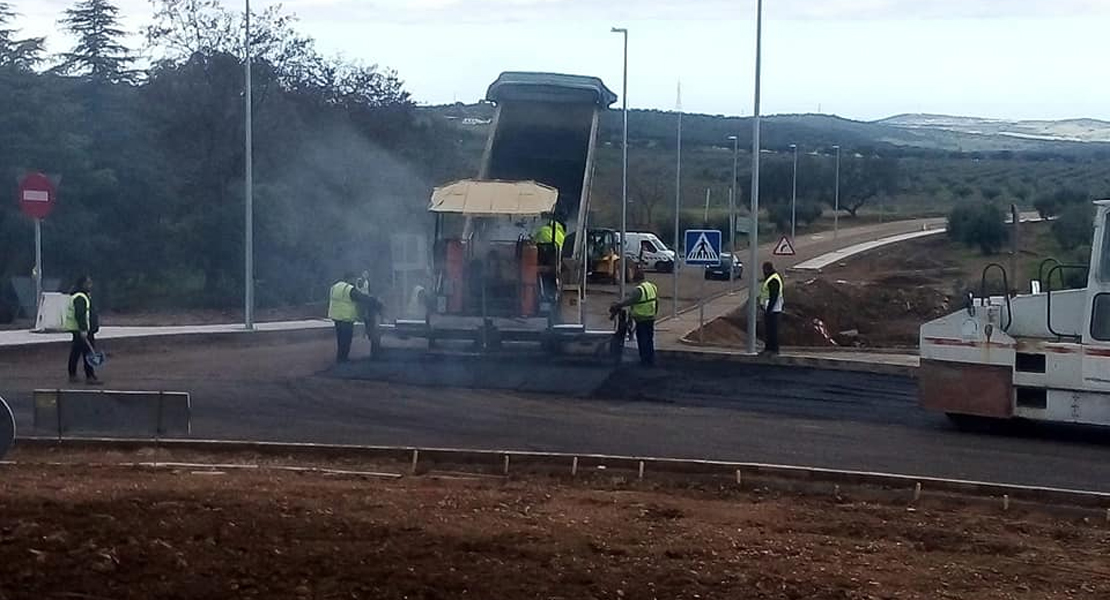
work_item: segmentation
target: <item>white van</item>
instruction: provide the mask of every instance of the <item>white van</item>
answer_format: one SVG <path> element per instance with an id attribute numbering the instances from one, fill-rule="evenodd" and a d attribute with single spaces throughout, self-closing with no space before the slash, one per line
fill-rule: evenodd
<path id="1" fill-rule="evenodd" d="M 654 234 L 649 232 L 627 232 L 627 239 L 624 244 L 624 253 L 629 259 L 638 261 L 645 271 L 671 272 L 675 264 L 675 252 L 667 248 L 665 244 Z"/>

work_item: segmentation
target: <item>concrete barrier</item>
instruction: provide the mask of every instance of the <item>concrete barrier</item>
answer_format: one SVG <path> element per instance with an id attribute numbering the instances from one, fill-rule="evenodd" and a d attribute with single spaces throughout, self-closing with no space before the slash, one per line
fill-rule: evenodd
<path id="1" fill-rule="evenodd" d="M 191 431 L 191 401 L 188 393 L 180 392 L 149 391 L 75 390 L 40 390 L 33 391 L 34 427 L 38 430 L 55 432 L 59 440 L 70 434 L 125 435 L 158 438 L 168 435 L 189 435 Z"/>

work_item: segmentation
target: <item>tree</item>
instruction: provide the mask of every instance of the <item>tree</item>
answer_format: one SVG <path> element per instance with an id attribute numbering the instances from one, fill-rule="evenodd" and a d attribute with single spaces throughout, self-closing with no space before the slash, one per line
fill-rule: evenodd
<path id="1" fill-rule="evenodd" d="M 19 70 L 29 71 L 42 60 L 42 55 L 44 51 L 44 38 L 17 38 L 18 30 L 10 26 L 16 15 L 9 2 L 0 0 L 0 67 L 10 67 Z"/>
<path id="2" fill-rule="evenodd" d="M 1051 227 L 1053 235 L 1059 245 L 1066 251 L 1071 251 L 1091 243 L 1094 217 L 1094 205 L 1086 202 L 1073 202 L 1064 207 L 1053 222 Z"/>
<path id="3" fill-rule="evenodd" d="M 1034 203 L 1034 208 L 1037 210 L 1041 217 L 1046 219 L 1054 217 L 1060 214 L 1073 204 L 1082 204 L 1087 202 L 1088 196 L 1086 192 L 1069 188 L 1062 188 L 1048 194 L 1043 195 L 1037 198 Z"/>
<path id="4" fill-rule="evenodd" d="M 952 209 L 948 217 L 947 233 L 950 238 L 970 247 L 978 247 L 984 255 L 996 254 L 1007 239 L 1008 235 L 1002 210 L 994 204 L 975 204 L 963 203 Z"/>
<path id="5" fill-rule="evenodd" d="M 668 192 L 673 193 L 673 186 L 668 187 L 661 178 L 665 170 L 657 170 L 652 174 L 644 173 L 643 176 L 632 179 L 629 186 L 629 201 L 636 211 L 637 216 L 636 221 L 640 226 L 654 228 L 658 225 L 655 221 L 656 211 L 668 197 Z"/>
<path id="6" fill-rule="evenodd" d="M 787 202 L 780 202 L 769 205 L 768 212 L 770 219 L 778 231 L 788 234 L 791 230 L 791 204 Z M 798 226 L 806 226 L 817 220 L 822 214 L 822 205 L 816 202 L 806 201 L 797 204 L 794 217 Z"/>
<path id="7" fill-rule="evenodd" d="M 896 192 L 899 176 L 898 160 L 893 159 L 869 156 L 850 158 L 842 161 L 840 180 L 840 209 L 854 218 L 862 207 L 882 194 Z"/>
<path id="8" fill-rule="evenodd" d="M 241 46 L 237 34 L 239 30 L 237 17 L 223 7 L 219 0 L 152 0 L 155 10 L 152 24 L 144 29 L 150 48 L 161 52 L 160 61 L 180 63 L 195 55 L 213 55 L 219 53 L 235 53 L 236 48 Z"/>
<path id="9" fill-rule="evenodd" d="M 99 83 L 132 83 L 137 73 L 130 68 L 135 58 L 119 40 L 126 34 L 120 27 L 117 8 L 108 0 L 79 0 L 73 7 L 65 11 L 65 17 L 59 22 L 77 39 L 73 49 L 62 55 L 62 62 L 55 68 L 59 73 L 87 76 Z"/>

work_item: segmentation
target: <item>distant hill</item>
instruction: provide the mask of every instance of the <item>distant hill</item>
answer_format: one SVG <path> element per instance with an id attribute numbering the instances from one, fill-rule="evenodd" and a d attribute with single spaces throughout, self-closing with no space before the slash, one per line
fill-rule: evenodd
<path id="1" fill-rule="evenodd" d="M 806 149 L 827 150 L 835 145 L 865 153 L 908 155 L 942 152 L 989 153 L 1008 152 L 1110 157 L 1110 123 L 1093 119 L 1074 119 L 1054 121 L 1010 121 L 923 114 L 906 114 L 870 122 L 853 120 L 825 114 L 785 114 L 764 117 L 762 123 L 763 148 L 782 151 L 795 143 Z M 729 135 L 740 135 L 742 148 L 750 143 L 752 118 L 719 115 L 683 114 L 684 143 L 694 146 L 730 146 Z M 676 114 L 672 111 L 648 110 L 631 110 L 629 116 L 630 139 L 633 144 L 672 147 L 675 139 Z M 450 119 L 465 129 L 484 134 L 493 113 L 492 104 L 480 103 L 425 107 L 421 109 Z M 618 109 L 604 114 L 601 131 L 602 139 L 610 143 L 619 141 L 622 121 Z"/>
<path id="2" fill-rule="evenodd" d="M 1038 120 L 1015 121 L 929 114 L 904 114 L 873 122 L 877 125 L 885 125 L 914 130 L 940 130 L 979 135 L 1012 137 L 1035 140 L 1077 142 L 1110 142 L 1110 122 L 1093 119 Z"/>

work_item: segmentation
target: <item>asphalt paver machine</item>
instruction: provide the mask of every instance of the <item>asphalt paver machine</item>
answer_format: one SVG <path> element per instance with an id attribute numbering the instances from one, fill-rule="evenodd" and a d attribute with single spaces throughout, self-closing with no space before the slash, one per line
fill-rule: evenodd
<path id="1" fill-rule="evenodd" d="M 589 269 L 587 237 L 576 232 L 587 231 L 591 189 L 600 116 L 617 98 L 598 78 L 560 74 L 512 72 L 502 74 L 488 89 L 487 99 L 496 106 L 478 176 L 436 188 L 428 205 L 437 222 L 433 249 L 433 289 L 428 299 L 426 319 L 398 320 L 394 330 L 402 337 L 427 337 L 431 346 L 444 339 L 470 339 L 483 348 L 495 348 L 505 341 L 536 341 L 556 349 L 569 341 L 608 341 L 612 331 L 587 331 L 583 306 Z M 568 235 L 563 247 L 535 241 L 535 232 L 543 225 L 558 221 Z"/>

